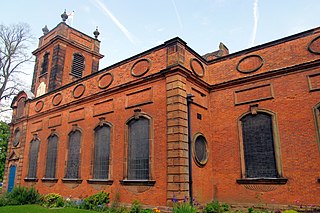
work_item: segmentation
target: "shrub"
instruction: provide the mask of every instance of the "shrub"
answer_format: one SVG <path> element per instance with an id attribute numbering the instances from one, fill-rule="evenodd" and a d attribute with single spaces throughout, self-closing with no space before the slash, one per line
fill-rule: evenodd
<path id="1" fill-rule="evenodd" d="M 80 206 L 83 206 L 84 209 L 86 209 L 98 211 L 102 211 L 106 209 L 107 208 L 107 204 L 109 204 L 110 200 L 109 195 L 110 194 L 103 191 L 102 191 L 98 193 L 90 196 L 86 198 L 83 200 L 83 204 Z"/>
<path id="2" fill-rule="evenodd" d="M 184 203 L 175 203 L 173 207 L 173 213 L 197 213 L 197 208 L 191 205 L 187 202 L 182 202 Z"/>
<path id="3" fill-rule="evenodd" d="M 209 203 L 204 207 L 203 213 L 221 213 L 227 211 L 229 211 L 230 208 L 228 204 L 222 203 L 224 204 L 221 204 L 217 201 L 213 201 Z"/>
<path id="4" fill-rule="evenodd" d="M 41 196 L 35 188 L 29 188 L 21 186 L 17 186 L 16 188 L 15 186 L 11 192 L 6 194 L 6 199 L 7 197 L 8 201 L 7 205 L 17 205 L 32 204 L 36 204 L 40 202 Z"/>
<path id="5" fill-rule="evenodd" d="M 135 200 L 135 202 L 134 200 L 130 209 L 130 213 L 140 213 L 142 209 L 141 205 L 139 201 Z"/>
<path id="6" fill-rule="evenodd" d="M 63 197 L 61 195 L 54 193 L 50 193 L 46 195 L 45 195 L 42 200 L 42 204 L 43 206 L 48 208 L 63 207 L 64 205 Z"/>

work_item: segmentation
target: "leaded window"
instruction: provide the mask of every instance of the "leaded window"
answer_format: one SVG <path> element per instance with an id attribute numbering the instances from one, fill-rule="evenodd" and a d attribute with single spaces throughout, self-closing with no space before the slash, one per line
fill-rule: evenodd
<path id="1" fill-rule="evenodd" d="M 128 180 L 145 180 L 149 179 L 149 139 L 150 123 L 149 119 L 143 117 L 139 117 L 139 119 L 132 119 L 128 124 Z"/>
<path id="2" fill-rule="evenodd" d="M 37 173 L 38 157 L 40 141 L 37 139 L 33 139 L 30 144 L 29 153 L 29 159 L 28 174 L 28 178 L 35 178 L 37 177 Z"/>
<path id="3" fill-rule="evenodd" d="M 71 73 L 75 76 L 80 78 L 81 76 L 82 78 L 84 67 L 84 60 L 85 60 L 83 56 L 81 54 L 77 53 L 76 52 L 73 56 L 72 68 Z"/>
<path id="4" fill-rule="evenodd" d="M 42 67 L 41 74 L 44 74 L 48 72 L 49 60 L 49 53 L 45 53 L 43 57 Z"/>
<path id="5" fill-rule="evenodd" d="M 48 139 L 47 150 L 46 167 L 45 178 L 55 178 L 56 176 L 56 164 L 57 160 L 58 142 L 58 136 L 56 135 L 51 135 Z"/>
<path id="6" fill-rule="evenodd" d="M 79 178 L 80 158 L 80 152 L 81 136 L 81 132 L 78 130 L 74 130 L 76 131 L 72 131 L 69 135 L 68 151 L 68 155 L 67 168 L 65 178 L 73 179 L 77 179 Z"/>
<path id="7" fill-rule="evenodd" d="M 95 134 L 94 155 L 94 160 L 93 175 L 94 179 L 108 179 L 109 170 L 110 150 L 110 127 L 107 125 L 101 125 L 103 126 L 98 126 L 95 130 Z"/>
<path id="8" fill-rule="evenodd" d="M 194 157 L 198 166 L 203 166 L 207 163 L 208 157 L 207 143 L 206 139 L 202 134 L 198 134 L 195 139 L 194 142 L 194 147 L 193 145 L 194 151 Z"/>
<path id="9" fill-rule="evenodd" d="M 273 130 L 272 115 L 265 113 L 260 113 L 256 114 L 249 114 L 245 116 L 241 119 L 242 128 L 243 144 L 244 157 L 245 165 L 245 178 L 275 178 L 279 177 L 276 164 L 275 151 L 274 145 Z"/>

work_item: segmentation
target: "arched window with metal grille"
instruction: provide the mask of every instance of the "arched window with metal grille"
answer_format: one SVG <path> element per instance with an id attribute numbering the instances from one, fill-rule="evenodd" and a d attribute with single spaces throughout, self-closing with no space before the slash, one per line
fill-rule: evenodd
<path id="1" fill-rule="evenodd" d="M 276 158 L 275 152 L 273 123 L 272 119 L 272 115 L 264 112 L 259 112 L 256 114 L 248 114 L 241 118 L 241 122 L 244 158 L 245 166 L 245 178 L 279 178 L 279 173 L 277 169 Z"/>
<path id="2" fill-rule="evenodd" d="M 66 173 L 65 178 L 68 179 L 76 179 L 80 178 L 79 170 L 80 168 L 80 151 L 81 137 L 81 133 L 79 130 L 75 130 L 69 133 L 68 153 L 68 156 Z"/>
<path id="3" fill-rule="evenodd" d="M 150 140 L 150 121 L 146 118 L 141 116 L 137 119 L 133 119 L 128 122 L 128 177 L 127 175 L 128 180 L 148 180 L 150 176 L 149 173 L 149 156 L 150 144 L 149 146 Z"/>
<path id="4" fill-rule="evenodd" d="M 56 176 L 56 164 L 57 160 L 58 142 L 58 136 L 55 134 L 51 135 L 50 135 L 48 139 L 47 148 L 46 167 L 45 178 L 55 178 Z"/>
<path id="5" fill-rule="evenodd" d="M 93 174 L 93 178 L 96 179 L 108 179 L 109 177 L 109 170 L 110 150 L 110 132 L 111 128 L 108 124 L 104 124 L 95 128 L 95 133 L 94 154 L 94 159 Z"/>
<path id="6" fill-rule="evenodd" d="M 81 78 L 83 74 L 84 68 L 85 64 L 84 66 L 85 59 L 81 54 L 77 53 L 75 53 L 74 55 L 73 53 L 73 58 L 71 74 L 77 77 Z"/>
<path id="7" fill-rule="evenodd" d="M 28 174 L 28 178 L 36 178 L 37 176 L 37 171 L 38 159 L 39 147 L 40 143 L 39 139 L 33 139 L 30 144 L 29 153 L 29 159 Z"/>

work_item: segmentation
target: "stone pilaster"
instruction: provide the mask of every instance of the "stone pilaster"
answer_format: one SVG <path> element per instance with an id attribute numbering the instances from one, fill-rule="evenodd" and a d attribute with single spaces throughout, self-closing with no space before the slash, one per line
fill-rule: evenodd
<path id="1" fill-rule="evenodd" d="M 186 86 L 186 78 L 180 74 L 174 74 L 172 75 L 168 75 L 166 79 L 167 101 L 167 162 L 168 166 L 167 173 L 167 182 L 168 186 L 167 190 L 167 202 L 169 206 L 172 201 L 172 198 L 177 198 L 175 199 L 182 200 L 186 196 L 188 196 L 188 180 L 188 145 L 187 124 L 188 126 L 187 117 Z"/>

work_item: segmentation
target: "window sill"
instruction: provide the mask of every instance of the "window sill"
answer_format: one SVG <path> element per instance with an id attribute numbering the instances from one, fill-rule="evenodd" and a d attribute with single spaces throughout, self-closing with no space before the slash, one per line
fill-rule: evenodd
<path id="1" fill-rule="evenodd" d="M 70 178 L 64 178 L 63 177 L 62 182 L 67 183 L 80 183 L 78 184 L 82 183 L 82 179 Z"/>
<path id="2" fill-rule="evenodd" d="M 154 186 L 156 182 L 155 180 L 120 180 L 120 182 L 122 185 L 126 185 L 131 186 L 129 185 L 136 186 Z"/>
<path id="3" fill-rule="evenodd" d="M 283 185 L 287 183 L 288 179 L 286 178 L 249 178 L 245 179 L 238 179 L 235 181 L 239 184 L 262 184 L 279 185 Z"/>
<path id="4" fill-rule="evenodd" d="M 58 182 L 58 179 L 56 178 L 42 178 L 41 181 L 44 182 L 54 182 L 54 183 Z"/>
<path id="5" fill-rule="evenodd" d="M 24 181 L 27 182 L 38 182 L 38 178 L 24 178 Z"/>
<path id="6" fill-rule="evenodd" d="M 103 179 L 89 179 L 86 181 L 90 184 L 98 184 L 107 185 L 111 185 L 113 184 L 113 180 Z"/>

